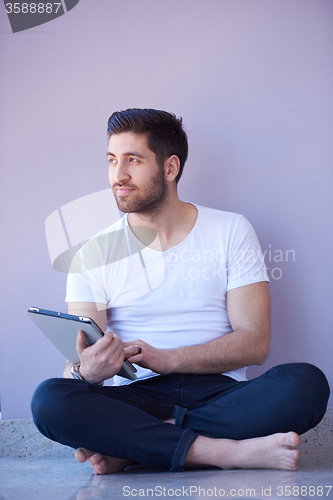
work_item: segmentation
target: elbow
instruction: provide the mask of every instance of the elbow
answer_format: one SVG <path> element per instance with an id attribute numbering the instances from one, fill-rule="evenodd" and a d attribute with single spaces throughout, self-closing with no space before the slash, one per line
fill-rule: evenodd
<path id="1" fill-rule="evenodd" d="M 256 362 L 253 364 L 259 365 L 263 365 L 267 359 L 269 353 L 270 347 L 270 334 L 266 335 L 264 339 L 262 337 L 260 342 L 257 346 L 256 353 Z"/>
<path id="2" fill-rule="evenodd" d="M 267 354 L 263 355 L 260 357 L 258 357 L 257 362 L 254 364 L 259 365 L 263 365 L 265 362 L 268 356 L 268 351 Z"/>

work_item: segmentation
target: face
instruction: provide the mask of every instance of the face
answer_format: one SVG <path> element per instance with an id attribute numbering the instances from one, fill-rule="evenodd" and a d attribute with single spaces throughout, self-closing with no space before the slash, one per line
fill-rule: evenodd
<path id="1" fill-rule="evenodd" d="M 136 213 L 146 215 L 152 215 L 158 213 L 164 203 L 167 196 L 167 181 L 165 180 L 164 169 L 156 161 L 156 155 L 148 148 L 146 136 L 124 131 L 124 133 L 114 134 L 110 137 L 107 156 L 109 163 L 109 181 L 117 202 L 118 207 L 122 212 L 129 213 Z"/>

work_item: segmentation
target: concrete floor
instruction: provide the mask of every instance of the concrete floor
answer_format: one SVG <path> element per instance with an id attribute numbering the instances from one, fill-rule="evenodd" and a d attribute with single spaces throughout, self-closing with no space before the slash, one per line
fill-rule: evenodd
<path id="1" fill-rule="evenodd" d="M 275 499 L 297 497 L 309 499 L 327 498 L 333 500 L 333 459 L 332 448 L 310 450 L 302 445 L 298 471 L 244 470 L 225 471 L 213 468 L 199 469 L 192 468 L 181 473 L 157 472 L 138 466 L 134 466 L 121 473 L 105 476 L 94 476 L 88 463 L 78 464 L 72 456 L 54 457 L 9 457 L 0 459 L 0 500 L 73 500 L 106 499 L 113 500 L 138 497 L 143 498 L 212 498 L 216 499 L 229 498 Z"/>

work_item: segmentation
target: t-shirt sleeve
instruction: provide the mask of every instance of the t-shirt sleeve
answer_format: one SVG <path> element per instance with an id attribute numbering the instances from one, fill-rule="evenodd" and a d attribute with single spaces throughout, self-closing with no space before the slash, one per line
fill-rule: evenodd
<path id="1" fill-rule="evenodd" d="M 110 287 L 106 285 L 106 277 L 107 271 L 112 264 L 121 260 L 128 255 L 127 241 L 124 236 L 124 232 L 122 228 L 123 219 L 117 223 L 96 235 L 85 243 L 75 255 L 72 261 L 68 275 L 67 283 L 66 302 L 93 302 L 108 305 L 110 297 Z"/>
<path id="2" fill-rule="evenodd" d="M 227 250 L 227 292 L 231 289 L 263 281 L 269 282 L 263 255 L 258 238 L 251 224 L 246 218 L 242 216 L 235 230 L 232 232 Z"/>
<path id="3" fill-rule="evenodd" d="M 107 300 L 106 294 L 103 282 L 103 271 L 101 266 L 87 270 L 87 269 L 84 263 L 84 259 L 80 251 L 80 266 L 75 266 L 80 268 L 80 272 L 68 272 L 65 302 L 92 302 L 106 304 Z"/>

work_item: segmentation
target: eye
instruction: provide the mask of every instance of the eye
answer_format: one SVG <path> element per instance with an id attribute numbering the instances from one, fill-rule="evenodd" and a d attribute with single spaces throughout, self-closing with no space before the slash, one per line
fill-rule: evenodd
<path id="1" fill-rule="evenodd" d="M 139 163 L 139 160 L 138 159 L 134 157 L 130 157 L 129 160 L 130 163 Z"/>
<path id="2" fill-rule="evenodd" d="M 109 157 L 108 160 L 109 164 L 112 165 L 116 165 L 117 162 L 115 158 L 111 157 Z"/>

